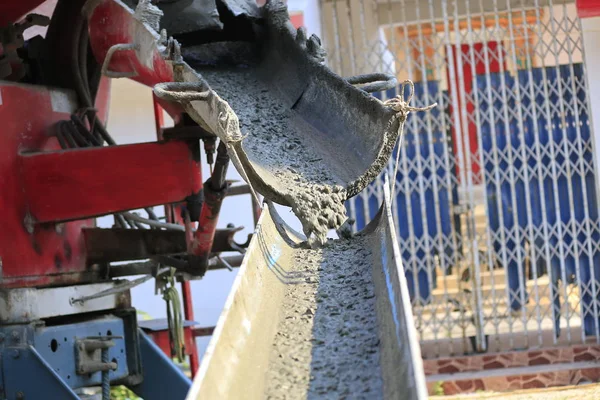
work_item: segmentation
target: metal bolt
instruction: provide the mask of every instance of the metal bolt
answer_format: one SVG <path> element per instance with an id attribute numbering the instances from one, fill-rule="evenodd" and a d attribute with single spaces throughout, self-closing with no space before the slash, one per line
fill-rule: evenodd
<path id="1" fill-rule="evenodd" d="M 12 340 L 16 342 L 19 342 L 20 340 L 20 336 L 18 331 L 12 331 L 11 334 Z"/>
<path id="2" fill-rule="evenodd" d="M 20 353 L 19 350 L 13 350 L 12 355 L 12 356 L 14 359 L 18 359 L 20 357 Z"/>
<path id="3" fill-rule="evenodd" d="M 34 230 L 34 221 L 31 215 L 30 214 L 26 214 L 23 223 L 24 221 L 24 226 L 27 233 L 29 234 L 33 234 Z"/>

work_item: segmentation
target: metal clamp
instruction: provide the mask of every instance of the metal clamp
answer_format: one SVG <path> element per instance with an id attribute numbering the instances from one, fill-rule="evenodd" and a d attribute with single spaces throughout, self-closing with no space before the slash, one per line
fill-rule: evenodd
<path id="1" fill-rule="evenodd" d="M 76 370 L 78 374 L 83 375 L 98 372 L 116 370 L 118 366 L 113 362 L 103 361 L 103 354 L 108 352 L 108 349 L 115 345 L 113 339 L 121 338 L 122 337 L 110 336 L 106 336 L 104 337 L 89 337 L 76 340 L 76 349 L 77 361 Z"/>
<path id="2" fill-rule="evenodd" d="M 92 300 L 124 292 L 145 282 L 152 278 L 151 274 L 131 281 L 128 280 L 111 288 L 89 295 L 77 298 L 73 298 L 69 299 L 70 305 L 74 305 L 79 304 L 83 305 L 87 301 Z"/>
<path id="3" fill-rule="evenodd" d="M 359 89 L 369 93 L 378 92 L 388 90 L 396 87 L 398 83 L 396 78 L 394 75 L 382 73 L 372 73 L 370 74 L 358 75 L 347 78 L 346 79 L 347 82 L 353 85 L 365 85 L 363 86 L 359 86 Z"/>
<path id="4" fill-rule="evenodd" d="M 76 370 L 77 374 L 82 375 L 98 372 L 102 372 L 102 400 L 110 400 L 110 382 L 109 371 L 114 371 L 118 369 L 118 364 L 109 360 L 108 350 L 115 345 L 113 339 L 123 339 L 119 336 L 100 336 L 98 337 L 90 337 L 76 340 L 76 357 L 77 361 Z"/>

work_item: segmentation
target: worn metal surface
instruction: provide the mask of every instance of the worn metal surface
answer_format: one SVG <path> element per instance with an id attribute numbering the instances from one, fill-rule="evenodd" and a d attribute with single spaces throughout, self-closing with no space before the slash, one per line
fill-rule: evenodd
<path id="1" fill-rule="evenodd" d="M 129 356 L 135 353 L 137 344 L 130 345 L 125 339 L 128 334 L 124 319 L 108 314 L 101 317 L 83 322 L 73 323 L 63 325 L 43 326 L 32 324 L 4 326 L 0 330 L 3 340 L 0 344 L 0 349 L 4 363 L 2 374 L 4 381 L 2 386 L 9 392 L 22 391 L 26 394 L 35 392 L 39 388 L 34 388 L 30 381 L 26 382 L 22 376 L 15 380 L 10 374 L 15 366 L 11 365 L 15 358 L 10 354 L 33 352 L 52 373 L 55 379 L 63 385 L 73 389 L 82 387 L 99 385 L 102 381 L 100 369 L 79 371 L 79 355 L 77 349 L 80 339 L 88 337 L 109 336 L 116 336 L 121 338 L 113 340 L 115 345 L 109 349 L 109 360 L 116 364 L 109 378 L 115 383 L 139 372 L 129 368 Z M 51 385 L 44 389 L 48 391 L 55 387 Z M 31 364 L 28 368 L 34 368 L 35 364 Z M 32 396 L 28 398 L 46 398 Z M 24 376 L 32 376 L 26 372 Z M 85 365 L 86 360 L 80 359 Z"/>
<path id="2" fill-rule="evenodd" d="M 161 255 L 169 255 L 186 253 L 187 245 L 184 231 L 168 230 L 138 230 L 114 228 L 110 229 L 96 228 L 88 228 L 83 230 L 86 252 L 86 259 L 88 264 L 120 261 L 139 260 Z M 238 227 L 214 230 L 214 238 L 210 248 L 212 253 L 231 252 L 247 246 L 247 243 L 236 243 L 233 236 L 244 227 Z"/>
<path id="3" fill-rule="evenodd" d="M 68 223 L 60 226 L 47 226 L 42 229 L 33 227 L 31 215 L 28 219 L 27 200 L 20 177 L 21 168 L 19 152 L 56 150 L 59 144 L 48 133 L 52 125 L 59 120 L 68 119 L 71 112 L 75 111 L 74 93 L 66 90 L 50 89 L 15 83 L 3 82 L 0 85 L 0 119 L 5 121 L 0 139 L 0 175 L 3 183 L 0 187 L 0 192 L 3 226 L 0 232 L 0 287 L 18 286 L 53 285 L 60 283 L 88 281 L 99 278 L 96 271 L 86 267 L 80 234 L 81 227 L 92 226 L 93 221 L 85 220 Z M 44 192 L 35 193 L 40 199 L 44 199 Z"/>
<path id="4" fill-rule="evenodd" d="M 9 324 L 16 323 L 21 323 L 48 318 L 128 307 L 130 303 L 130 292 L 119 293 L 88 301 L 82 304 L 73 303 L 71 299 L 92 295 L 98 292 L 113 288 L 118 284 L 115 282 L 39 289 L 30 288 L 0 289 L 0 322 Z"/>
<path id="5" fill-rule="evenodd" d="M 270 354 L 288 287 L 301 277 L 304 270 L 303 262 L 296 257 L 300 251 L 294 243 L 301 238 L 285 225 L 276 225 L 282 222 L 270 209 L 264 209 L 245 259 L 215 330 L 201 366 L 187 399 L 192 400 L 209 398 L 230 399 L 263 399 L 268 382 L 266 377 L 272 365 Z M 412 315 L 388 200 L 378 216 L 364 232 L 364 238 L 371 255 L 366 263 L 372 266 L 372 280 L 368 285 L 374 286 L 380 354 L 379 367 L 383 383 L 383 397 L 391 399 L 426 399 L 425 383 L 418 344 L 412 320 Z M 332 360 L 336 359 L 334 353 L 324 356 Z M 354 260 L 359 264 L 365 260 Z M 273 375 L 279 372 L 270 370 Z M 320 339 L 315 337 L 308 341 Z"/>

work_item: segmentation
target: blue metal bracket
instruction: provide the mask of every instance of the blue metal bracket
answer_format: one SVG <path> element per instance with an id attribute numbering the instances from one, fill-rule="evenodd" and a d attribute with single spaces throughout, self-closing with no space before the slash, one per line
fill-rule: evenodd
<path id="1" fill-rule="evenodd" d="M 184 400 L 191 385 L 190 379 L 161 350 L 151 339 L 138 328 L 134 309 L 100 316 L 93 319 L 59 325 L 46 326 L 41 322 L 17 325 L 0 325 L 0 400 L 22 400 L 79 399 L 74 390 L 85 387 L 100 386 L 102 382 L 102 372 L 97 372 L 99 363 L 112 365 L 107 377 L 112 384 L 121 384 L 129 387 L 146 400 Z M 94 342 L 102 339 L 111 340 L 112 344 L 107 350 L 108 356 L 101 360 L 94 352 L 81 356 L 81 344 L 86 340 Z"/>
<path id="2" fill-rule="evenodd" d="M 143 369 L 143 380 L 139 385 L 130 387 L 136 394 L 146 400 L 160 400 L 164 399 L 175 400 L 184 400 L 191 386 L 191 381 L 163 352 L 147 335 L 140 330 L 139 337 Z"/>
<path id="3" fill-rule="evenodd" d="M 79 398 L 74 392 L 32 346 L 28 346 L 24 348 L 11 348 L 9 347 L 2 349 L 2 366 L 4 377 L 3 378 L 4 385 L 3 390 L 5 399 L 27 400 L 44 399 L 48 399 L 52 398 L 64 400 L 78 400 Z"/>
<path id="4" fill-rule="evenodd" d="M 126 333 L 122 319 L 110 315 L 103 318 L 79 323 L 36 328 L 34 332 L 35 341 L 33 345 L 40 354 L 53 368 L 69 386 L 75 388 L 100 385 L 102 381 L 102 376 L 101 372 L 81 374 L 77 371 L 77 355 L 76 348 L 78 339 L 97 336 L 111 336 L 124 337 Z M 109 349 L 109 359 L 117 364 L 117 369 L 109 373 L 111 382 L 127 377 L 130 373 L 127 362 L 127 348 L 123 339 L 114 339 L 115 346 Z"/>

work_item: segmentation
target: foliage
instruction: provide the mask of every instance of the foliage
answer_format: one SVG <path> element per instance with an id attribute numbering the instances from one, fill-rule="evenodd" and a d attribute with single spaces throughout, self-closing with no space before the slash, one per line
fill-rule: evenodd
<path id="1" fill-rule="evenodd" d="M 136 396 L 133 392 L 124 386 L 115 386 L 111 388 L 111 400 L 141 400 L 140 398 Z"/>

